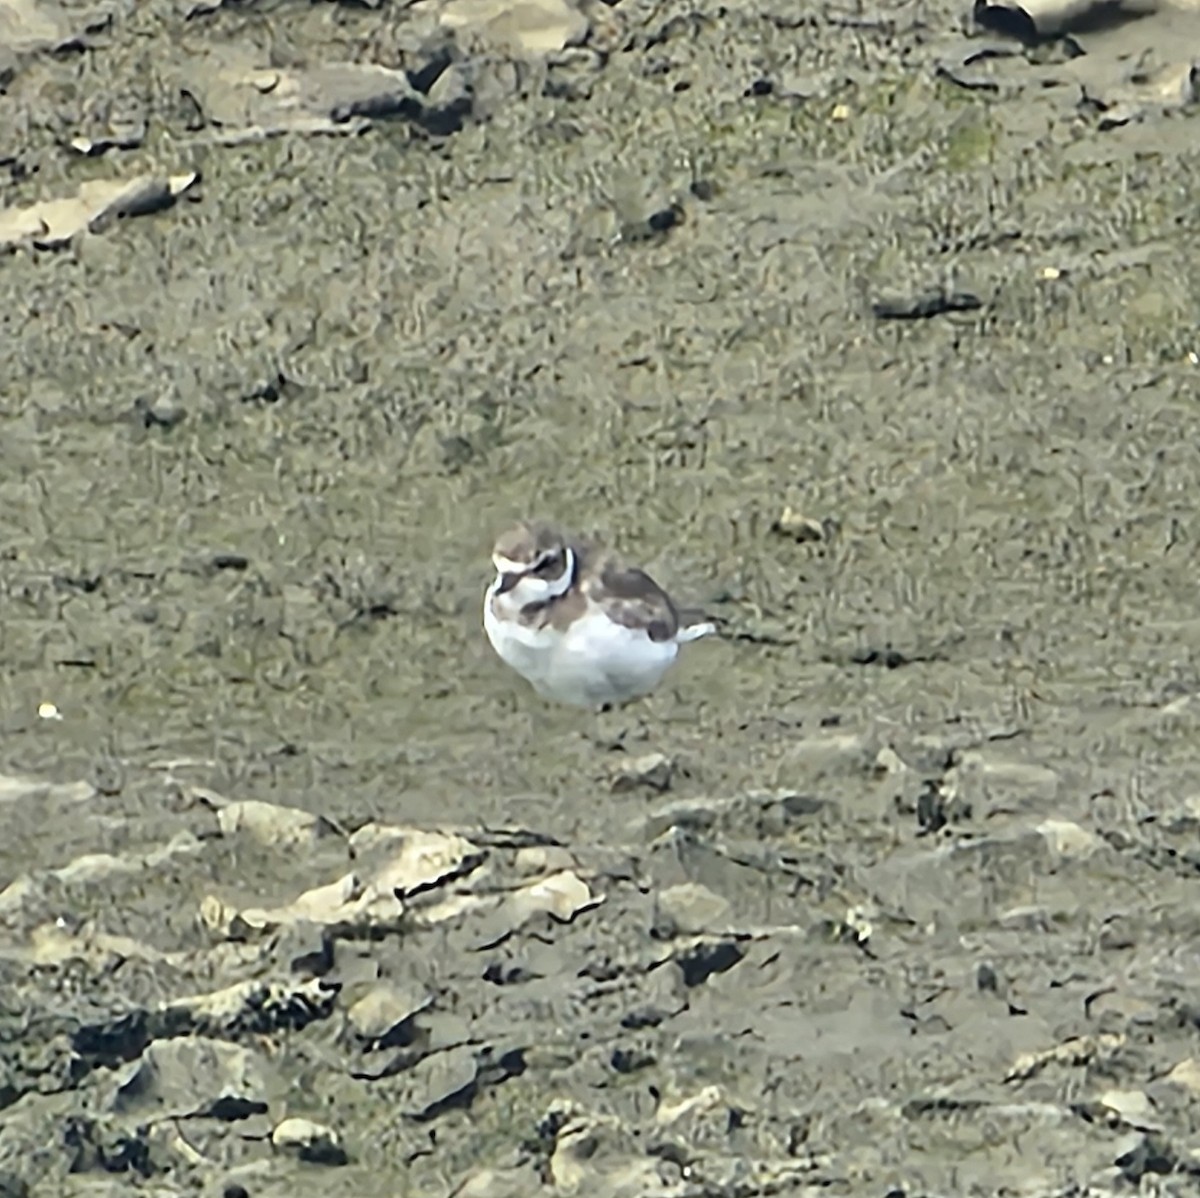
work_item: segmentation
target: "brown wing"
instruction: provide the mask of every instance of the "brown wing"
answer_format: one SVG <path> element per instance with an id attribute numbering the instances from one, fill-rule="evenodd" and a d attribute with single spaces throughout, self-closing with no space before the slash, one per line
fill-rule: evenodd
<path id="1" fill-rule="evenodd" d="M 623 568 L 616 560 L 607 560 L 598 573 L 600 598 L 613 619 L 621 625 L 646 631 L 652 641 L 663 642 L 674 639 L 679 627 L 679 617 L 672 601 L 665 591 L 644 572 L 635 568 Z"/>

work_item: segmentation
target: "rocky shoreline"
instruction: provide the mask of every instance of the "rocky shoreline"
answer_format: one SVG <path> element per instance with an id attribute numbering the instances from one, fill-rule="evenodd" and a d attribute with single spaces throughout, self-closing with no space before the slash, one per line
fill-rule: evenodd
<path id="1" fill-rule="evenodd" d="M 0 414 L 0 1198 L 116 1195 L 603 1196 L 1190 1194 L 1199 1172 L 1194 930 L 1200 766 L 1190 742 L 1199 686 L 1192 497 L 1200 484 L 1195 190 L 1199 13 L 1190 2 L 1085 13 L 1081 5 L 732 5 L 476 0 L 401 3 L 0 0 L 0 342 L 9 347 Z M 601 718 L 543 705 L 490 655 L 479 622 L 491 537 L 512 518 L 537 513 L 601 534 L 722 620 L 652 700 Z"/>

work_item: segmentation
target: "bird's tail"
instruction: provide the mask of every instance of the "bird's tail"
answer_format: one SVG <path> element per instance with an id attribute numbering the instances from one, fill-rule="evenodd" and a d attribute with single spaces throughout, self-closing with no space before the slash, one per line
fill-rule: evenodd
<path id="1" fill-rule="evenodd" d="M 678 643 L 686 643 L 718 632 L 718 624 L 703 612 L 698 610 L 686 610 L 679 613 L 679 628 L 675 638 Z"/>

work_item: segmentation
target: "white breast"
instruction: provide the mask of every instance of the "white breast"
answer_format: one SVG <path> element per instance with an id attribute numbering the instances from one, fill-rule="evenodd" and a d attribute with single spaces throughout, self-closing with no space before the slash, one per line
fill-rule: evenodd
<path id="1" fill-rule="evenodd" d="M 677 656 L 679 646 L 673 641 L 656 643 L 643 631 L 614 624 L 597 606 L 590 606 L 584 614 L 564 630 L 530 628 L 515 620 L 502 618 L 495 611 L 492 601 L 494 588 L 490 588 L 484 604 L 484 624 L 490 643 L 503 660 L 532 684 L 536 691 L 546 699 L 583 707 L 598 707 L 608 703 L 619 703 L 648 693 L 656 687 Z"/>

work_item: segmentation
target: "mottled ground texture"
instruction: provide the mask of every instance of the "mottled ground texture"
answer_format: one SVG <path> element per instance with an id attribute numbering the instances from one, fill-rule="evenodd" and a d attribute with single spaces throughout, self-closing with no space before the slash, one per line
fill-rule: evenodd
<path id="1" fill-rule="evenodd" d="M 1200 616 L 1197 601 L 1200 386 L 1200 10 L 1188 3 L 1078 27 L 952 3 L 640 0 L 600 3 L 0 0 L 0 1195 L 449 1196 L 1023 1195 L 1194 1194 L 1200 1178 Z M 548 707 L 492 657 L 479 622 L 492 535 L 525 513 L 599 535 L 724 621 L 725 636 L 690 646 L 667 686 L 644 704 L 600 717 Z"/>

